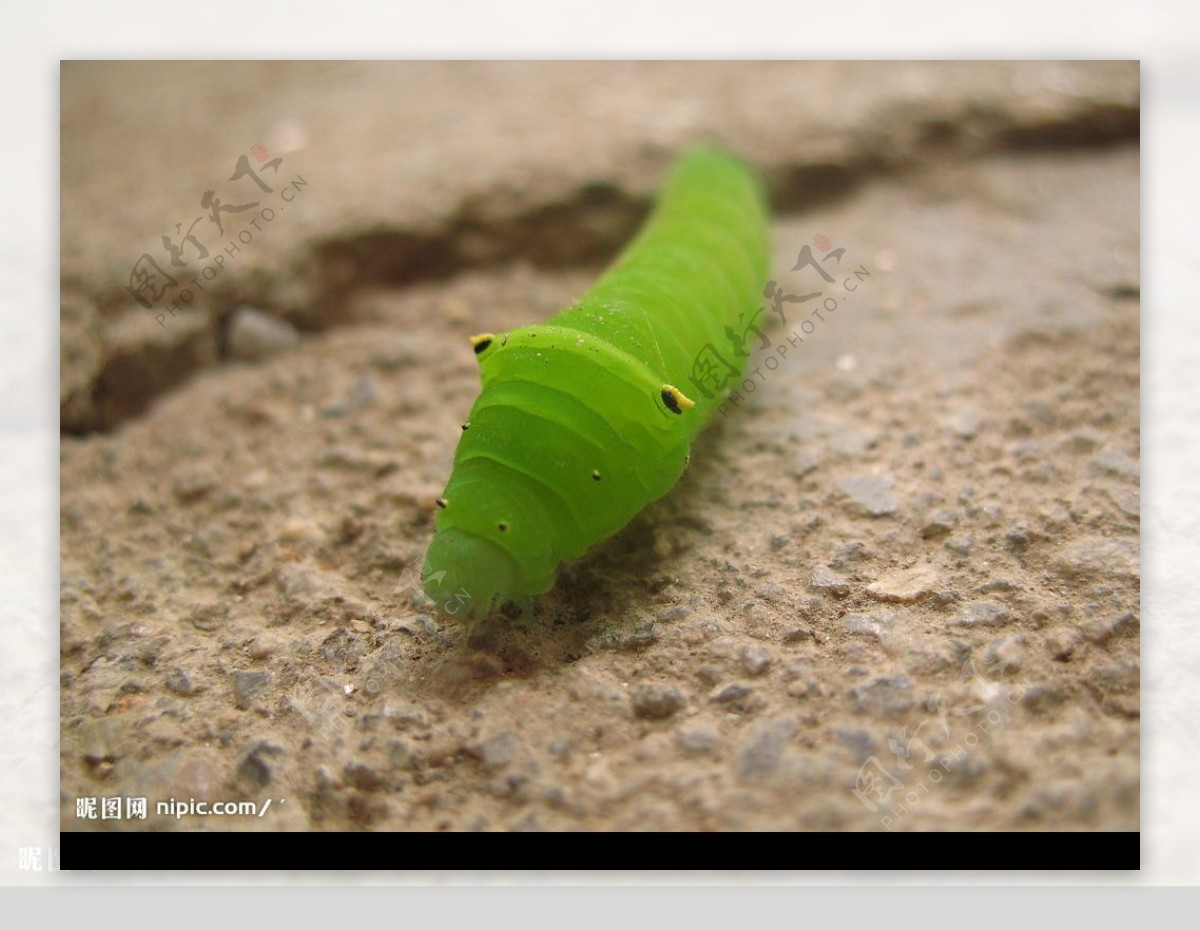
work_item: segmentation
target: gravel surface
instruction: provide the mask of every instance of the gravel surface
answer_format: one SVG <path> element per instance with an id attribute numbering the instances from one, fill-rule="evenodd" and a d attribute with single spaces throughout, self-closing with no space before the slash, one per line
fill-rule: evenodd
<path id="1" fill-rule="evenodd" d="M 1137 64 L 237 64 L 173 64 L 171 81 L 148 82 L 146 64 L 66 65 L 63 76 L 63 228 L 61 586 L 63 829 L 722 830 L 1139 829 L 1139 173 Z M 660 170 L 688 139 L 720 138 L 765 170 L 776 206 L 774 275 L 788 294 L 821 285 L 811 270 L 793 270 L 802 247 L 839 249 L 833 309 L 789 303 L 739 391 L 698 442 L 680 486 L 566 571 L 527 622 L 463 629 L 413 587 L 462 422 L 479 386 L 467 335 L 540 321 L 581 293 L 637 223 Z M 215 185 L 230 205 L 254 185 L 224 181 L 254 142 L 284 155 L 279 180 L 301 174 L 310 185 L 183 311 L 160 322 L 125 290 L 131 264 Z M 158 817 L 154 802 L 195 797 L 274 800 L 267 818 Z M 122 795 L 150 799 L 146 821 L 78 819 L 75 798 Z"/>

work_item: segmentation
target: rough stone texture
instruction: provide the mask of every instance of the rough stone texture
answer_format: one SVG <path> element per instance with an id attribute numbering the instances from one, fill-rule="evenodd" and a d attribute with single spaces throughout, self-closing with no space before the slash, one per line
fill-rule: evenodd
<path id="1" fill-rule="evenodd" d="M 363 287 L 405 285 L 517 260 L 553 268 L 597 261 L 614 254 L 635 227 L 666 164 L 682 146 L 697 139 L 721 142 L 760 165 L 781 209 L 794 211 L 836 200 L 879 173 L 903 173 L 935 156 L 957 158 L 988 152 L 1081 146 L 1135 138 L 1139 122 L 1137 63 L 612 62 L 608 64 L 504 62 L 67 62 L 62 69 L 61 191 L 62 367 L 61 423 L 72 433 L 108 428 L 144 410 L 146 400 L 174 388 L 190 373 L 230 353 L 228 316 L 245 301 L 311 329 L 374 313 L 352 295 Z M 176 283 L 146 310 L 129 294 L 131 271 L 145 253 Z M 259 179 L 236 169 L 240 157 Z M 265 162 L 247 153 L 263 145 Z"/>
<path id="2" fill-rule="evenodd" d="M 636 716 L 648 719 L 665 719 L 671 717 L 685 706 L 685 698 L 678 688 L 660 686 L 652 684 L 641 684 L 634 690 L 632 701 L 633 711 Z"/>
<path id="3" fill-rule="evenodd" d="M 67 65 L 63 78 L 62 796 L 64 829 L 110 828 L 74 818 L 78 795 L 284 799 L 265 819 L 157 819 L 148 829 L 648 829 L 1137 829 L 1139 804 L 1138 229 L 1137 68 L 1127 64 L 566 65 L 437 65 L 180 63 L 172 81 L 147 80 L 148 64 Z M 840 267 L 870 272 L 795 346 L 800 311 L 769 335 L 789 352 L 731 412 L 700 438 L 681 486 L 564 574 L 528 623 L 464 631 L 412 587 L 463 418 L 479 387 L 466 335 L 541 320 L 582 292 L 635 224 L 658 172 L 681 142 L 711 132 L 762 165 L 773 184 L 777 280 L 797 289 L 796 252 L 820 233 L 846 249 Z M 123 292 L 130 266 L 210 186 L 235 199 L 253 186 L 226 187 L 234 159 L 260 141 L 311 184 L 186 312 L 162 325 Z M 256 363 L 227 363 L 228 314 L 245 303 L 289 320 L 303 331 L 299 345 Z M 943 776 L 891 823 L 880 766 L 910 791 L 936 765 Z"/>
<path id="4" fill-rule="evenodd" d="M 938 576 L 927 564 L 892 572 L 881 577 L 867 587 L 867 593 L 879 601 L 909 603 L 919 600 L 935 591 L 938 584 Z M 922 537 L 927 537 L 923 527 L 921 533 Z"/>

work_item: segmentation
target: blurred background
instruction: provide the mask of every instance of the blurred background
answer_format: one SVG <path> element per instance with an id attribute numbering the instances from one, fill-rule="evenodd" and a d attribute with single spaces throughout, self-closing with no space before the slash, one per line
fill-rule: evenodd
<path id="1" fill-rule="evenodd" d="M 1137 143 L 1140 116 L 1137 62 L 195 62 L 64 62 L 62 69 L 62 419 L 68 432 L 110 427 L 195 369 L 234 353 L 225 338 L 230 314 L 242 302 L 306 328 L 323 328 L 343 320 L 358 290 L 443 279 L 463 270 L 523 260 L 543 269 L 603 263 L 629 238 L 670 158 L 695 140 L 720 143 L 758 166 L 767 178 L 775 207 L 784 217 L 847 197 L 864 183 L 994 154 L 1039 151 L 1061 154 Z M 294 204 L 279 200 L 300 179 Z M 1048 255 L 1055 245 L 1042 241 L 1034 252 Z M 278 221 L 257 218 L 282 206 Z"/>

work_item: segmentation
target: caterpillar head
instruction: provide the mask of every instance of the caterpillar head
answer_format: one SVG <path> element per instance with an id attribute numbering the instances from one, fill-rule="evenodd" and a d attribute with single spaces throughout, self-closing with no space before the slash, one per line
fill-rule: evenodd
<path id="1" fill-rule="evenodd" d="M 456 528 L 446 528 L 436 533 L 429 550 L 426 563 L 440 568 L 425 575 L 424 582 L 426 592 L 445 613 L 468 619 L 483 618 L 515 594 L 519 589 L 521 575 L 518 567 L 506 550 L 496 542 L 470 531 Z"/>

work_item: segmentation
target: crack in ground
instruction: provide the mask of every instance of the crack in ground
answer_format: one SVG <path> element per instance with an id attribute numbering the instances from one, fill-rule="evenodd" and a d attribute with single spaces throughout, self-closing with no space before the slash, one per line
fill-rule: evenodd
<path id="1" fill-rule="evenodd" d="M 609 183 L 591 183 L 576 190 L 565 199 L 506 216 L 498 214 L 486 197 L 469 201 L 436 230 L 382 228 L 316 241 L 297 262 L 308 282 L 304 317 L 291 319 L 301 330 L 322 331 L 341 324 L 344 308 L 357 290 L 380 286 L 402 289 L 524 259 L 543 271 L 605 265 L 631 237 L 650 208 L 650 199 Z M 952 121 L 944 118 L 906 122 L 898 116 L 896 125 L 864 132 L 857 147 L 862 154 L 842 160 L 768 165 L 761 168 L 776 219 L 851 197 L 870 181 L 926 170 L 930 161 L 969 160 L 1009 152 L 1050 154 L 1139 142 L 1140 108 L 1092 101 L 1073 113 L 1041 122 L 1015 125 L 998 112 L 976 110 Z M 272 309 L 276 281 L 251 279 L 211 289 L 209 317 L 170 343 L 152 339 L 112 350 L 95 378 L 61 404 L 61 431 L 76 435 L 109 431 L 147 409 L 158 398 L 184 383 L 193 372 L 229 358 L 227 320 L 243 304 Z M 124 288 L 115 287 L 102 292 L 96 302 L 103 313 L 112 313 L 129 298 Z M 64 293 L 83 293 L 83 282 L 64 282 Z"/>

